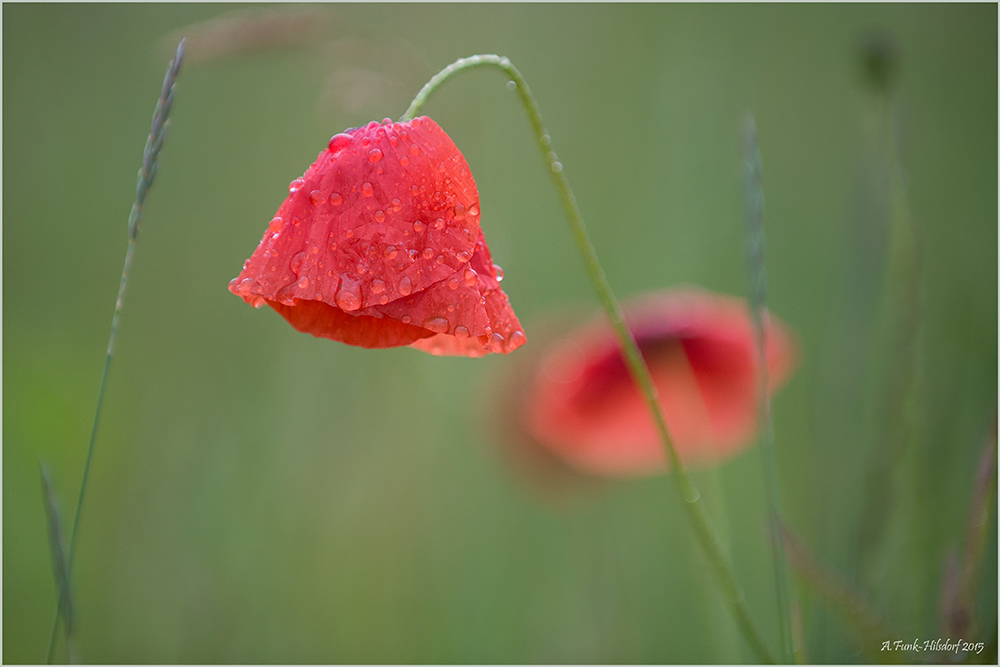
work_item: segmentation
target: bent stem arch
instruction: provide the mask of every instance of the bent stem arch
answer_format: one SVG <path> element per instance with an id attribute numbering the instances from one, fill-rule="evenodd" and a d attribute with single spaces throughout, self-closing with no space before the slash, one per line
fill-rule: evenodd
<path id="1" fill-rule="evenodd" d="M 538 107 L 522 75 L 508 58 L 487 54 L 462 58 L 447 66 L 428 81 L 413 100 L 400 121 L 412 120 L 433 92 L 456 73 L 479 67 L 489 67 L 501 70 L 509 77 L 527 112 L 539 148 L 548 167 L 566 212 L 572 233 L 582 256 L 594 288 L 610 320 L 621 345 L 630 374 L 640 390 L 652 415 L 669 461 L 684 506 L 722 594 L 737 624 L 759 661 L 775 662 L 749 616 L 742 591 L 729 564 L 721 551 L 718 534 L 711 525 L 695 484 L 685 470 L 670 436 L 648 368 L 626 323 L 621 307 L 611 289 L 588 234 L 574 196 L 556 154 L 551 148 L 551 140 L 543 125 Z"/>

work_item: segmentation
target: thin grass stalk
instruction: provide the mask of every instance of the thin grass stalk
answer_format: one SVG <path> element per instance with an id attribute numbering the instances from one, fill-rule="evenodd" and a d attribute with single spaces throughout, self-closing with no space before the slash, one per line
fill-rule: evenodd
<path id="1" fill-rule="evenodd" d="M 719 535 L 712 526 L 695 484 L 687 473 L 670 437 L 651 376 L 632 334 L 628 328 L 620 305 L 613 293 L 599 261 L 560 161 L 551 147 L 551 139 L 544 127 L 538 107 L 522 74 L 513 66 L 508 58 L 491 54 L 462 58 L 447 66 L 428 81 L 413 100 L 400 120 L 405 121 L 414 118 L 432 93 L 456 73 L 479 67 L 498 68 L 508 76 L 508 88 L 517 92 L 526 110 L 540 151 L 555 185 L 568 218 L 571 232 L 580 252 L 593 286 L 619 340 L 629 372 L 644 398 L 656 425 L 684 506 L 722 594 L 737 624 L 758 660 L 770 663 L 774 660 L 753 623 L 746 606 L 743 592 L 720 548 Z"/>
<path id="2" fill-rule="evenodd" d="M 758 437 L 762 456 L 765 486 L 768 503 L 768 521 L 773 551 L 780 637 L 784 663 L 794 662 L 788 578 L 783 542 L 780 536 L 781 506 L 774 431 L 771 411 L 766 337 L 768 320 L 767 303 L 767 276 L 765 264 L 766 236 L 763 223 L 764 196 L 762 182 L 762 163 L 755 120 L 750 114 L 746 119 L 744 131 L 744 150 L 746 209 L 746 228 L 748 243 L 747 263 L 750 287 L 750 309 L 755 332 L 758 361 Z"/>
<path id="3" fill-rule="evenodd" d="M 128 245 L 117 295 L 99 388 L 96 408 L 66 558 L 66 579 L 59 582 L 58 601 L 47 653 L 47 664 L 52 662 L 60 618 L 69 593 L 81 514 L 86 492 L 111 361 L 114 353 L 128 279 L 146 196 L 154 181 L 158 166 L 158 157 L 169 127 L 169 116 L 173 103 L 176 81 L 183 57 L 185 42 L 182 38 L 167 68 L 160 94 L 155 107 L 150 130 L 144 149 L 142 164 L 137 175 L 136 195 L 128 219 Z M 67 642 L 70 624 L 66 622 Z"/>
<path id="4" fill-rule="evenodd" d="M 48 528 L 48 535 L 53 571 L 53 575 L 59 589 L 68 592 L 60 598 L 60 605 L 59 612 L 62 616 L 65 626 L 67 651 L 71 663 L 75 662 L 72 648 L 73 620 L 73 603 L 69 584 L 69 573 L 66 548 L 62 536 L 61 519 L 48 468 L 40 462 L 40 474 Z"/>

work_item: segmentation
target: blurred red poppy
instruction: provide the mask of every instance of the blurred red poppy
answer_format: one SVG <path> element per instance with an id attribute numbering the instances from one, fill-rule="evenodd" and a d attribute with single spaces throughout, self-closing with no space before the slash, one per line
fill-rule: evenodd
<path id="1" fill-rule="evenodd" d="M 421 117 L 404 123 L 376 122 L 335 135 L 302 177 L 291 182 L 288 196 L 271 221 L 259 245 L 229 289 L 255 307 L 269 305 L 300 331 L 367 348 L 410 346 L 436 355 L 480 356 L 513 351 L 525 342 L 525 335 L 499 283 L 503 272 L 494 265 L 481 229 L 478 190 L 465 159 L 447 134 L 431 118 Z"/>
<path id="2" fill-rule="evenodd" d="M 732 456 L 754 441 L 757 422 L 758 365 L 754 330 L 745 301 L 693 288 L 682 288 L 648 294 L 625 306 L 626 318 L 653 377 L 673 441 L 682 460 L 688 465 L 713 464 Z M 603 318 L 552 344 L 546 351 L 524 405 L 525 426 L 533 438 L 577 470 L 605 476 L 641 476 L 667 471 L 665 454 L 647 407 L 631 378 L 610 325 Z M 770 316 L 767 331 L 767 356 L 769 385 L 772 392 L 786 381 L 793 369 L 796 355 L 792 336 L 785 326 Z"/>

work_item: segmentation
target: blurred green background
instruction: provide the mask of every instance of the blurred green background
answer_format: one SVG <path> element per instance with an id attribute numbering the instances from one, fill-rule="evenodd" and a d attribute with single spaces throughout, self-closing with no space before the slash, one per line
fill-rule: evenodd
<path id="1" fill-rule="evenodd" d="M 74 576 L 77 654 L 88 662 L 730 662 L 754 659 L 725 611 L 668 477 L 613 484 L 554 498 L 510 466 L 499 422 L 515 420 L 501 387 L 523 353 L 477 360 L 437 358 L 409 349 L 366 351 L 299 334 L 270 309 L 254 311 L 226 290 L 295 179 L 337 131 L 402 112 L 424 81 L 464 54 L 497 53 L 510 57 L 532 87 L 612 285 L 620 297 L 685 282 L 736 295 L 746 294 L 741 129 L 747 111 L 757 118 L 764 169 L 770 308 L 798 332 L 802 357 L 798 373 L 773 402 L 781 489 L 788 523 L 821 565 L 870 602 L 887 626 L 882 639 L 941 638 L 942 583 L 950 550 L 962 557 L 977 467 L 997 408 L 997 5 L 282 5 L 3 5 L 3 660 L 43 662 L 56 600 L 37 465 L 49 464 L 67 533 L 82 472 L 142 150 L 163 72 L 182 30 L 190 39 L 159 174 L 147 202 L 84 509 Z M 425 108 L 464 152 L 480 188 L 484 231 L 530 341 L 563 306 L 598 307 L 522 109 L 499 73 L 466 73 L 440 90 Z M 889 288 L 884 93 L 865 79 L 861 50 L 874 33 L 895 49 L 899 72 L 891 95 L 910 212 L 921 243 L 916 305 L 916 361 L 899 372 L 910 378 L 902 447 L 884 448 L 896 425 L 880 407 L 893 377 L 892 314 L 902 300 Z M 777 615 L 759 453 L 753 448 L 717 469 L 695 474 L 759 629 L 777 650 Z M 873 659 L 848 620 L 800 579 L 792 577 L 806 656 L 817 663 Z M 991 511 L 974 609 L 979 639 L 997 642 L 996 517 Z M 857 546 L 875 488 L 884 517 L 871 550 Z"/>

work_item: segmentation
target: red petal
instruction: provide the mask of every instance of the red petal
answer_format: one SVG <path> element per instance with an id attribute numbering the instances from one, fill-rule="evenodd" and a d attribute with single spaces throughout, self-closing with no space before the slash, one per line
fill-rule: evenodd
<path id="1" fill-rule="evenodd" d="M 290 192 L 239 277 L 230 283 L 231 291 L 253 305 L 269 304 L 300 331 L 364 347 L 389 347 L 421 342 L 413 347 L 437 354 L 482 355 L 491 352 L 510 352 L 524 342 L 523 332 L 495 278 L 480 226 L 478 191 L 466 161 L 449 137 L 430 119 L 425 117 L 404 123 L 374 123 L 335 136 L 304 175 L 290 184 Z M 489 276 L 478 283 L 464 280 L 470 268 L 482 277 L 484 265 Z M 502 344 L 492 341 L 496 332 L 503 336 Z"/>
<path id="2" fill-rule="evenodd" d="M 664 291 L 635 301 L 626 310 L 629 324 L 649 367 L 675 445 L 682 459 L 689 464 L 712 464 L 736 454 L 752 442 L 757 423 L 757 359 L 753 327 L 744 301 L 692 289 Z M 667 467 L 664 452 L 646 404 L 631 380 L 611 328 L 602 319 L 557 345 L 546 356 L 527 403 L 526 423 L 537 440 L 578 468 L 604 475 L 633 475 L 660 472 Z M 771 318 L 768 329 L 768 371 L 772 391 L 785 382 L 794 365 L 795 352 L 790 332 L 779 322 Z"/>

